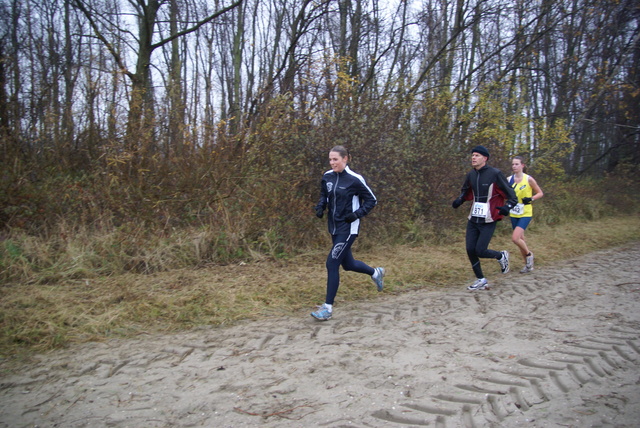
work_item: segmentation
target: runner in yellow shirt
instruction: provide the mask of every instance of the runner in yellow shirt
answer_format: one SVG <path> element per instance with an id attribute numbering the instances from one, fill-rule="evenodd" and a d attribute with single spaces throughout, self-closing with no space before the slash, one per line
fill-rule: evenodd
<path id="1" fill-rule="evenodd" d="M 534 178 L 525 173 L 526 167 L 523 158 L 519 156 L 515 156 L 512 160 L 512 170 L 513 174 L 506 179 L 513 188 L 518 199 L 518 204 L 510 210 L 510 216 L 513 229 L 512 240 L 519 249 L 526 264 L 520 272 L 521 273 L 531 272 L 534 268 L 534 258 L 533 254 L 529 249 L 525 241 L 524 233 L 532 218 L 533 211 L 532 202 L 543 197 L 543 193 L 541 189 Z"/>

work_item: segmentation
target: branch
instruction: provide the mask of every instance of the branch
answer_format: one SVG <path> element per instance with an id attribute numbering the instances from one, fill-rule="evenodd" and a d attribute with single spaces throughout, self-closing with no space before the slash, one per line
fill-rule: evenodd
<path id="1" fill-rule="evenodd" d="M 627 146 L 634 144 L 635 143 L 627 143 L 623 142 L 618 144 L 613 145 L 606 150 L 593 160 L 580 171 L 576 175 L 580 176 L 585 173 L 600 161 L 605 158 L 611 153 L 616 150 L 622 147 Z"/>
<path id="2" fill-rule="evenodd" d="M 470 21 L 466 23 L 461 10 L 456 11 L 456 25 L 452 34 L 448 39 L 440 48 L 426 65 L 418 78 L 412 87 L 408 91 L 406 95 L 408 98 L 416 94 L 419 88 L 426 79 L 428 74 L 431 70 L 440 60 L 440 59 L 450 47 L 466 29 L 475 24 L 476 18 L 471 19 Z M 474 8 L 479 8 L 484 2 L 484 0 L 478 3 Z"/>
<path id="3" fill-rule="evenodd" d="M 621 66 L 626 55 L 637 49 L 640 43 L 640 30 L 635 29 L 635 36 L 630 41 L 619 56 L 616 62 L 607 75 L 604 82 L 596 94 L 591 95 L 591 101 L 583 111 L 579 117 L 575 120 L 572 126 L 572 132 L 576 130 L 577 126 L 589 116 L 594 108 L 601 102 L 611 82 L 617 74 Z"/>
<path id="4" fill-rule="evenodd" d="M 152 51 L 159 47 L 164 45 L 178 38 L 190 33 L 197 31 L 201 27 L 206 24 L 218 17 L 234 9 L 242 4 L 243 0 L 238 0 L 238 1 L 225 8 L 218 11 L 201 21 L 197 22 L 194 26 L 174 34 L 167 38 L 162 40 L 155 44 L 151 45 L 151 49 Z"/>
<path id="5" fill-rule="evenodd" d="M 104 36 L 100 30 L 92 16 L 91 12 L 87 9 L 81 0 L 72 0 L 72 6 L 76 8 L 82 12 L 88 20 L 90 25 L 94 31 L 96 36 L 104 45 L 111 54 L 116 62 L 120 68 L 128 77 L 133 78 L 134 76 L 127 68 L 123 61 L 121 56 L 113 46 Z"/>
<path id="6" fill-rule="evenodd" d="M 329 0 L 325 0 L 318 2 L 314 2 L 311 0 L 305 0 L 301 8 L 294 21 L 294 26 L 297 30 L 291 37 L 289 45 L 283 56 L 279 66 L 273 75 L 269 79 L 262 89 L 253 99 L 250 105 L 249 111 L 253 112 L 258 104 L 260 98 L 266 93 L 272 89 L 276 80 L 281 74 L 287 66 L 289 58 L 293 55 L 300 39 L 307 31 L 311 24 L 324 15 L 324 12 L 314 16 L 315 10 L 320 10 L 327 5 Z M 305 17 L 306 7 L 311 3 L 315 3 L 309 12 L 308 17 Z"/>

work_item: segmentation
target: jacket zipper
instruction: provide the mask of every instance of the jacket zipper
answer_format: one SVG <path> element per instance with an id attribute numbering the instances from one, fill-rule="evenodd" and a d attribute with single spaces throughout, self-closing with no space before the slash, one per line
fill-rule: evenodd
<path id="1" fill-rule="evenodd" d="M 335 234 L 337 229 L 336 227 L 336 223 L 337 203 L 337 197 L 336 192 L 339 181 L 339 173 L 337 173 L 336 177 L 336 181 L 333 189 L 334 197 L 334 207 L 333 214 L 334 224 L 333 233 L 331 234 Z"/>

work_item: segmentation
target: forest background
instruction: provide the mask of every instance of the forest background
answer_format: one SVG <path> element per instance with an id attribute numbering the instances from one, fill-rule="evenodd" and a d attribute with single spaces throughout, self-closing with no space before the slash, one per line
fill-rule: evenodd
<path id="1" fill-rule="evenodd" d="M 0 5 L 0 277 L 4 291 L 133 273 L 151 274 L 175 269 L 286 259 L 327 246 L 326 225 L 312 214 L 330 147 L 345 144 L 353 154 L 352 167 L 367 178 L 380 203 L 368 218 L 360 246 L 446 242 L 452 228 L 460 228 L 460 217 L 450 208 L 469 166 L 469 148 L 482 143 L 492 152 L 490 163 L 508 173 L 512 155 L 523 155 L 546 195 L 535 216 L 540 223 L 554 226 L 568 220 L 594 220 L 610 215 L 638 214 L 637 169 L 640 159 L 640 6 L 634 0 L 413 0 L 391 1 L 367 0 L 108 0 L 1 0 Z"/>

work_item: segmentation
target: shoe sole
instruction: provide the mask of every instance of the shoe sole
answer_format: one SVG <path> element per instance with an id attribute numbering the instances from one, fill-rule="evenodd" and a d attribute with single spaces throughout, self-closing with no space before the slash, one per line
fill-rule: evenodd
<path id="1" fill-rule="evenodd" d="M 472 291 L 482 290 L 489 289 L 490 287 L 487 281 L 482 286 L 474 287 L 471 285 L 467 287 L 467 290 Z"/>
<path id="2" fill-rule="evenodd" d="M 312 312 L 311 316 L 316 320 L 319 321 L 327 321 L 331 319 L 331 316 L 327 318 L 319 317 L 315 316 Z"/>

